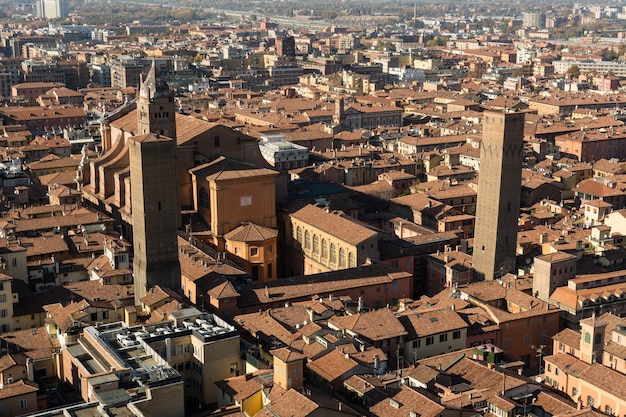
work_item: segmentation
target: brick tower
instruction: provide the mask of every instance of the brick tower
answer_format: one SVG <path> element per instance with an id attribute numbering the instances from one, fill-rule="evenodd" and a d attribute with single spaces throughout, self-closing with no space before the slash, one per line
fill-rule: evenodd
<path id="1" fill-rule="evenodd" d="M 483 120 L 483 136 L 480 153 L 480 167 L 473 260 L 477 280 L 493 280 L 504 274 L 515 270 L 516 247 L 521 188 L 521 173 L 523 157 L 523 142 L 524 114 L 486 111 Z"/>
<path id="2" fill-rule="evenodd" d="M 179 211 L 177 195 L 175 106 L 172 93 L 167 83 L 157 77 L 154 63 L 142 84 L 137 102 L 138 131 L 139 135 L 129 139 L 129 148 L 133 237 L 134 255 L 133 267 L 135 291 L 135 304 L 139 305 L 147 290 L 155 285 L 176 290 L 180 287 L 180 265 L 178 260 L 177 231 L 179 220 Z"/>

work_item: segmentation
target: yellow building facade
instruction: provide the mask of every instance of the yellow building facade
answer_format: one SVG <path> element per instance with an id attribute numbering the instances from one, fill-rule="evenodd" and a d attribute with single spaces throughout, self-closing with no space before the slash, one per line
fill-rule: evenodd
<path id="1" fill-rule="evenodd" d="M 365 263 L 368 259 L 379 259 L 377 232 L 352 220 L 341 214 L 315 205 L 308 205 L 290 214 L 286 223 L 288 229 L 286 233 L 287 247 L 290 253 L 286 254 L 287 274 L 291 276 L 298 275 L 307 275 L 357 267 Z"/>

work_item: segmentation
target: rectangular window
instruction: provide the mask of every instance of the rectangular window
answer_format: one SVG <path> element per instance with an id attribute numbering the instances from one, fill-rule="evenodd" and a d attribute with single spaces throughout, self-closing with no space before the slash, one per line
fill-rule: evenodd
<path id="1" fill-rule="evenodd" d="M 251 206 L 252 204 L 252 197 L 250 196 L 243 196 L 241 197 L 240 198 L 240 206 Z"/>
<path id="2" fill-rule="evenodd" d="M 420 346 L 420 340 L 414 340 L 412 343 L 412 348 L 415 349 L 419 348 Z"/>
<path id="3" fill-rule="evenodd" d="M 587 396 L 587 406 L 593 407 L 594 405 L 594 398 L 591 396 Z"/>
<path id="4" fill-rule="evenodd" d="M 510 342 L 509 338 L 505 338 L 503 342 L 503 349 L 509 349 L 509 346 Z"/>
<path id="5" fill-rule="evenodd" d="M 434 337 L 432 336 L 430 336 L 426 338 L 426 345 L 430 345 L 434 344 Z"/>
<path id="6" fill-rule="evenodd" d="M 7 297 L 6 294 L 0 294 L 0 302 L 6 302 Z"/>
<path id="7" fill-rule="evenodd" d="M 20 402 L 20 409 L 27 409 L 27 399 L 21 399 Z"/>
<path id="8" fill-rule="evenodd" d="M 7 317 L 8 315 L 8 311 L 7 309 L 3 309 L 1 310 L 0 311 L 0 317 Z"/>
<path id="9" fill-rule="evenodd" d="M 460 339 L 461 337 L 461 331 L 459 330 L 453 332 L 453 339 Z"/>
<path id="10" fill-rule="evenodd" d="M 448 337 L 447 333 L 445 334 L 440 334 L 439 337 L 439 341 L 440 343 L 445 342 L 447 341 Z"/>
<path id="11" fill-rule="evenodd" d="M 257 256 L 258 254 L 258 249 L 257 247 L 253 247 L 251 248 L 250 249 L 250 256 Z"/>

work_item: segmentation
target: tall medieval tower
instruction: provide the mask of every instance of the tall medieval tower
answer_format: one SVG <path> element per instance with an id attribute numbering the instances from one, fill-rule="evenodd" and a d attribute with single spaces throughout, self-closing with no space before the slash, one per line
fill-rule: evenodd
<path id="1" fill-rule="evenodd" d="M 177 195 L 175 106 L 172 93 L 167 83 L 156 76 L 154 64 L 142 83 L 137 103 L 138 135 L 129 139 L 132 220 L 134 253 L 133 267 L 135 291 L 135 304 L 139 305 L 148 288 L 158 285 L 176 290 L 180 287 L 180 266 L 178 258 L 177 235 L 179 212 Z"/>
<path id="2" fill-rule="evenodd" d="M 480 168 L 473 259 L 477 280 L 492 280 L 515 269 L 518 221 L 520 205 L 521 183 L 521 174 L 523 158 L 523 145 L 524 113 L 508 113 L 488 111 L 484 113 L 483 124 L 483 136 L 480 153 Z"/>
<path id="3" fill-rule="evenodd" d="M 140 87 L 140 92 L 137 101 L 138 135 L 152 133 L 176 139 L 176 107 L 174 101 L 174 97 L 167 83 L 162 78 L 158 77 L 154 61 L 151 67 Z"/>

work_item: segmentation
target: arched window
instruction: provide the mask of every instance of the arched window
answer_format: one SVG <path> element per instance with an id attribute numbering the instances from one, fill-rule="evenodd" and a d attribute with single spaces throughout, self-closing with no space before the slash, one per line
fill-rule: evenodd
<path id="1" fill-rule="evenodd" d="M 351 268 L 356 267 L 356 264 L 353 252 L 349 252 L 348 257 L 348 266 Z"/>
<path id="2" fill-rule="evenodd" d="M 297 232 L 296 237 L 297 241 L 302 245 L 303 241 L 302 236 L 302 230 L 300 226 L 297 227 Z"/>
<path id="3" fill-rule="evenodd" d="M 341 268 L 345 268 L 346 266 L 346 254 L 344 248 L 340 248 L 339 251 L 339 267 Z"/>
<path id="4" fill-rule="evenodd" d="M 326 239 L 322 239 L 322 250 L 321 255 L 322 259 L 328 259 L 328 244 Z"/>
<path id="5" fill-rule="evenodd" d="M 200 188 L 199 197 L 199 203 L 201 207 L 205 208 L 209 208 L 209 198 L 208 193 L 205 188 Z"/>
<path id="6" fill-rule="evenodd" d="M 307 230 L 305 230 L 305 249 L 307 249 L 307 250 L 311 248 L 311 239 L 310 232 Z"/>
<path id="7" fill-rule="evenodd" d="M 330 263 L 332 264 L 336 264 L 337 260 L 337 256 L 336 247 L 334 243 L 331 243 L 330 248 Z"/>
<path id="8" fill-rule="evenodd" d="M 319 244 L 319 238 L 317 234 L 314 234 L 313 239 L 313 253 L 317 255 L 319 255 L 319 249 L 320 251 Z"/>

